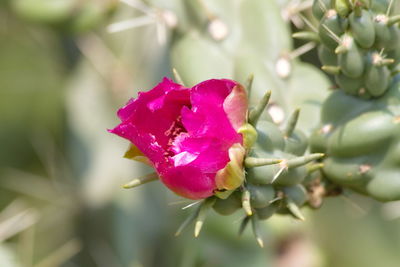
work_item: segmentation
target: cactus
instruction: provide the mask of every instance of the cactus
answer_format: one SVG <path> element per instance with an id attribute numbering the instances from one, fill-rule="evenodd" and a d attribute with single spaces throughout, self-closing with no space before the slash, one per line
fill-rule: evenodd
<path id="1" fill-rule="evenodd" d="M 382 201 L 400 200 L 400 189 L 398 185 L 399 177 L 399 136 L 400 126 L 399 119 L 400 112 L 399 108 L 400 90 L 399 76 L 395 76 L 389 90 L 384 96 L 372 101 L 359 99 L 347 95 L 340 91 L 333 92 L 322 107 L 322 119 L 320 127 L 316 129 L 311 137 L 311 149 L 315 151 L 327 153 L 327 158 L 324 162 L 323 172 L 328 179 L 343 186 L 348 187 Z"/>
<path id="2" fill-rule="evenodd" d="M 345 93 L 367 99 L 380 97 L 387 91 L 396 72 L 396 68 L 400 61 L 400 48 L 399 44 L 400 32 L 398 25 L 400 16 L 393 13 L 393 3 L 389 0 L 364 1 L 358 0 L 333 0 L 329 1 L 315 0 L 312 8 L 314 16 L 319 20 L 318 34 L 320 43 L 317 51 L 322 64 L 322 69 L 333 76 L 336 83 Z M 310 39 L 311 32 L 298 33 L 293 37 Z"/>
<path id="3" fill-rule="evenodd" d="M 321 16 L 316 7 L 325 4 L 326 10 L 320 21 L 319 33 L 321 42 L 318 53 L 325 71 L 335 75 L 335 80 L 341 90 L 333 92 L 325 102 L 321 111 L 321 124 L 314 131 L 310 139 L 311 148 L 312 152 L 322 152 L 327 154 L 322 171 L 325 177 L 335 183 L 382 201 L 400 200 L 400 190 L 398 186 L 398 171 L 399 165 L 397 152 L 399 133 L 398 119 L 399 115 L 398 105 L 399 97 L 399 78 L 396 71 L 399 61 L 398 55 L 400 48 L 398 37 L 400 32 L 398 25 L 399 16 L 392 13 L 393 1 L 344 1 L 338 0 L 325 3 L 314 1 L 314 14 L 317 18 Z M 334 20 L 337 27 L 331 26 L 330 19 Z M 339 41 L 336 45 L 332 45 L 334 39 Z M 334 18 L 329 15 L 334 14 Z"/>

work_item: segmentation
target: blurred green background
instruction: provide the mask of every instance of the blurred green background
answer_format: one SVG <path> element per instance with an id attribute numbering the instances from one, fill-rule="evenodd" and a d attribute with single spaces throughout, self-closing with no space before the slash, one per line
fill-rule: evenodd
<path id="1" fill-rule="evenodd" d="M 157 182 L 132 190 L 121 190 L 122 184 L 151 170 L 138 163 L 121 158 L 129 143 L 105 131 L 117 124 L 116 110 L 139 91 L 151 89 L 163 76 L 171 76 L 171 68 L 176 66 L 188 84 L 215 77 L 236 78 L 242 81 L 248 73 L 256 73 L 255 86 L 272 88 L 281 99 L 274 99 L 278 103 L 291 101 L 282 88 L 298 88 L 296 100 L 308 91 L 320 93 L 322 98 L 327 95 L 328 79 L 315 68 L 296 59 L 291 62 L 296 74 L 290 80 L 276 81 L 269 67 L 283 48 L 291 50 L 301 47 L 303 43 L 292 43 L 290 36 L 291 29 L 304 26 L 299 24 L 298 11 L 309 17 L 307 9 L 312 1 L 236 0 L 170 0 L 166 1 L 112 0 L 1 0 L 0 5 L 0 267 L 33 266 L 131 267 L 148 266 L 204 266 L 351 267 L 400 266 L 400 203 L 381 204 L 354 194 L 328 199 L 319 211 L 305 210 L 307 222 L 298 222 L 291 218 L 277 216 L 263 223 L 264 249 L 258 247 L 249 230 L 239 239 L 236 232 L 243 214 L 237 213 L 226 218 L 211 213 L 200 237 L 195 239 L 190 228 L 177 238 L 174 233 L 187 214 L 182 208 L 191 203 L 174 195 Z M 216 16 L 222 19 L 229 28 L 228 37 L 222 41 L 202 25 L 202 21 L 213 20 Z M 314 51 L 301 56 L 304 61 L 318 65 Z M 249 28 L 237 34 L 238 20 Z M 208 30 L 213 38 L 203 36 Z"/>

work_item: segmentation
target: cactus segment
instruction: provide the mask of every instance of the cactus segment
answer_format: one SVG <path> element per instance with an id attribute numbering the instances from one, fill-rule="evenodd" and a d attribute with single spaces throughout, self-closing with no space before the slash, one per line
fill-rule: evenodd
<path id="1" fill-rule="evenodd" d="M 314 1 L 313 10 L 314 15 L 319 21 L 318 33 L 321 41 L 318 50 L 318 55 L 323 66 L 323 71 L 335 76 L 335 82 L 345 93 L 364 99 L 368 99 L 380 97 L 386 93 L 392 81 L 394 73 L 392 71 L 400 62 L 400 31 L 398 23 L 400 19 L 400 14 L 393 14 L 389 0 L 359 0 L 355 1 L 343 0 L 332 0 L 330 9 L 325 10 L 322 17 L 314 12 L 320 8 L 320 1 Z M 371 63 L 371 55 L 377 55 L 381 58 L 380 65 Z"/>
<path id="2" fill-rule="evenodd" d="M 362 100 L 349 96 L 342 92 L 336 90 L 325 103 L 322 110 L 323 115 L 320 127 L 314 131 L 310 139 L 312 152 L 322 152 L 328 155 L 323 162 L 323 173 L 326 178 L 339 185 L 350 188 L 356 191 L 382 201 L 400 200 L 399 178 L 395 179 L 394 172 L 400 173 L 400 165 L 398 149 L 400 141 L 399 133 L 400 129 L 400 85 L 399 76 L 395 76 L 394 80 L 385 94 L 373 101 Z"/>

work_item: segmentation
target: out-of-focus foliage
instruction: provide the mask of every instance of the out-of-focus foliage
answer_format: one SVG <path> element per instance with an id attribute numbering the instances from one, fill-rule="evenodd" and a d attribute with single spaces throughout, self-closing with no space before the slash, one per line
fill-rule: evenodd
<path id="1" fill-rule="evenodd" d="M 171 77 L 171 67 L 177 67 L 188 84 L 214 77 L 236 78 L 243 81 L 250 72 L 255 74 L 254 87 L 275 90 L 274 102 L 283 106 L 284 113 L 305 95 L 324 94 L 329 86 L 326 80 L 313 66 L 293 60 L 292 75 L 287 79 L 278 78 L 274 68 L 281 51 L 293 52 L 289 21 L 281 18 L 292 7 L 307 1 L 279 1 L 279 6 L 270 1 L 187 1 L 183 0 L 129 1 L 135 8 L 122 2 L 108 1 L 112 6 L 99 20 L 83 30 L 74 31 L 70 26 L 77 13 L 68 11 L 56 24 L 48 20 L 61 13 L 53 12 L 45 13 L 39 4 L 62 3 L 67 6 L 75 1 L 13 0 L 0 2 L 0 266 L 183 266 L 372 266 L 397 266 L 400 261 L 400 205 L 396 202 L 383 205 L 354 195 L 329 200 L 319 211 L 306 212 L 306 222 L 302 223 L 278 216 L 263 224 L 264 249 L 258 248 L 249 231 L 239 238 L 236 232 L 242 214 L 236 213 L 228 217 L 211 215 L 207 220 L 200 237 L 194 240 L 190 230 L 175 238 L 174 233 L 188 211 L 180 209 L 190 203 L 175 196 L 157 183 L 127 192 L 119 186 L 134 177 L 149 172 L 148 168 L 122 158 L 128 144 L 105 131 L 117 123 L 115 111 L 139 90 L 148 90 L 165 75 Z M 231 34 L 224 42 L 206 37 L 208 16 L 201 3 L 226 24 Z M 246 42 L 238 43 L 240 21 L 246 29 Z M 109 33 L 130 25 L 138 26 L 119 32 Z M 107 1 L 89 1 L 103 7 Z M 27 9 L 28 3 L 36 9 L 30 15 Z M 295 13 L 284 18 L 299 21 Z M 318 122 L 306 121 L 303 128 Z M 291 91 L 292 98 L 285 97 Z M 244 8 L 236 9 L 240 3 Z"/>

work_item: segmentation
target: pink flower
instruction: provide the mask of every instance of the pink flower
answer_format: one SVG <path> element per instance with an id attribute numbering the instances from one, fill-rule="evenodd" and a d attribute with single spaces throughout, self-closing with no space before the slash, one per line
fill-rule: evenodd
<path id="1" fill-rule="evenodd" d="M 228 174 L 231 172 L 225 170 L 232 157 L 236 163 L 244 158 L 243 137 L 237 130 L 245 123 L 247 108 L 247 94 L 241 85 L 234 81 L 225 79 L 214 79 L 205 81 L 191 88 L 186 88 L 165 77 L 162 82 L 148 92 L 141 92 L 136 99 L 132 99 L 118 111 L 118 115 L 122 122 L 110 132 L 132 141 L 131 157 L 148 160 L 157 171 L 161 180 L 166 186 L 179 195 L 192 199 L 201 199 L 213 195 L 216 189 L 234 189 L 242 183 Z"/>

